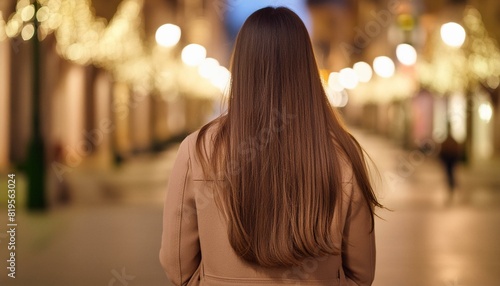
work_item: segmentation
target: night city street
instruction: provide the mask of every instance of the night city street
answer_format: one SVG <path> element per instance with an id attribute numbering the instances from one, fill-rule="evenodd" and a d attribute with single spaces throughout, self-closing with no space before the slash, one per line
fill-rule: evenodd
<path id="1" fill-rule="evenodd" d="M 251 285 L 500 286 L 500 0 L 12 0 L 0 0 L 0 286 L 70 286 Z M 372 233 L 363 231 L 374 216 L 375 244 Z M 300 278 L 280 277 L 282 266 Z M 346 131 L 347 129 L 366 151 L 365 157 Z M 212 150 L 206 162 L 197 158 L 203 151 Z M 185 211 L 196 215 L 196 220 L 185 220 Z M 198 136 L 188 136 L 215 121 Z M 351 172 L 356 181 L 343 181 Z M 212 219 L 225 214 L 227 221 Z M 338 226 L 339 236 L 330 235 Z"/>

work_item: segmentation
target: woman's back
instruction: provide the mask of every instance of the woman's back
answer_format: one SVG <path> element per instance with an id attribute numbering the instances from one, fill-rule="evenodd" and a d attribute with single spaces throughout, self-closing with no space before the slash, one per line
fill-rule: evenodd
<path id="1" fill-rule="evenodd" d="M 343 254 L 303 259 L 299 265 L 290 267 L 264 267 L 245 261 L 231 247 L 227 233 L 227 224 L 214 199 L 213 182 L 206 180 L 196 149 L 196 140 L 198 136 L 198 131 L 187 137 L 181 145 L 169 184 L 165 207 L 164 231 L 160 259 L 167 275 L 175 285 L 184 285 L 188 281 L 194 285 L 276 285 L 284 284 L 301 285 L 352 285 L 347 282 L 351 280 L 358 285 L 370 285 L 374 275 L 375 255 L 374 234 L 371 230 L 371 214 L 365 203 L 357 184 L 353 182 L 352 171 L 346 158 L 343 159 L 343 200 L 336 209 L 338 213 L 333 215 L 339 220 L 332 224 L 332 233 L 343 233 L 332 237 L 336 246 L 344 249 Z M 215 126 L 208 131 L 209 139 L 213 134 Z M 347 241 L 350 245 L 341 245 Z"/>
<path id="2" fill-rule="evenodd" d="M 179 285 L 197 276 L 204 285 L 222 285 L 225 278 L 228 285 L 251 285 L 265 283 L 271 285 L 301 281 L 305 285 L 334 285 L 349 280 L 361 285 L 369 285 L 373 279 L 375 252 L 373 237 L 373 207 L 379 206 L 370 184 L 361 147 L 345 129 L 326 97 L 316 64 L 307 30 L 297 15 L 285 8 L 264 8 L 252 14 L 243 26 L 236 41 L 231 68 L 232 76 L 227 113 L 188 137 L 181 146 L 168 189 L 165 208 L 163 241 L 160 257 L 169 277 Z"/>

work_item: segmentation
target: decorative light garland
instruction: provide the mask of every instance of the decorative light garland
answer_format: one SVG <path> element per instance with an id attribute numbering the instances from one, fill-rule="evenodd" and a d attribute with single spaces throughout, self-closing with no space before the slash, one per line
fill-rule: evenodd
<path id="1" fill-rule="evenodd" d="M 220 92 L 218 88 L 202 77 L 193 69 L 178 69 L 181 65 L 178 58 L 169 57 L 166 61 L 157 59 L 163 55 L 155 52 L 156 46 L 150 47 L 145 39 L 142 14 L 143 0 L 124 0 L 120 3 L 116 12 L 112 19 L 107 23 L 106 19 L 96 17 L 89 0 L 36 0 L 40 6 L 35 16 L 35 6 L 31 0 L 18 0 L 16 7 L 16 11 L 9 17 L 8 21 L 4 21 L 0 10 L 0 41 L 20 37 L 25 41 L 30 40 L 35 35 L 34 16 L 39 22 L 38 36 L 41 41 L 51 33 L 55 34 L 57 51 L 60 56 L 69 61 L 82 65 L 87 65 L 91 64 L 105 69 L 111 72 L 116 80 L 127 83 L 134 88 L 149 92 L 155 89 L 165 93 L 177 93 L 179 88 L 187 95 L 194 95 L 200 97 L 209 97 Z M 202 87 L 193 89 L 192 81 L 196 83 Z M 184 84 L 187 77 L 191 84 Z"/>
<path id="2" fill-rule="evenodd" d="M 467 32 L 467 38 L 463 48 L 451 48 L 442 43 L 436 33 L 435 40 L 435 48 L 429 62 L 419 62 L 419 76 L 423 86 L 441 94 L 457 92 L 463 92 L 469 89 L 475 88 L 479 83 L 484 83 L 493 78 L 499 79 L 500 75 L 500 51 L 496 42 L 493 38 L 489 36 L 481 18 L 479 11 L 471 7 L 467 7 L 463 16 L 464 27 Z"/>
<path id="3" fill-rule="evenodd" d="M 57 51 L 63 58 L 81 65 L 92 64 L 110 71 L 116 80 L 130 84 L 134 88 L 148 92 L 154 89 L 164 92 L 176 94 L 180 91 L 186 94 L 194 94 L 204 97 L 209 97 L 223 89 L 222 85 L 200 75 L 195 67 L 186 67 L 177 59 L 160 60 L 162 51 L 158 51 L 158 47 L 150 47 L 145 44 L 142 13 L 143 0 L 123 0 L 109 24 L 105 19 L 96 17 L 91 8 L 91 0 L 36 0 L 40 6 L 35 16 L 35 5 L 29 0 L 18 0 L 15 11 L 6 22 L 0 10 L 0 41 L 19 37 L 28 42 L 36 33 L 33 21 L 35 17 L 40 23 L 37 36 L 42 40 L 51 33 L 55 33 Z M 443 44 L 436 36 L 435 43 L 436 47 L 430 61 L 421 61 L 417 63 L 419 78 L 423 86 L 442 94 L 455 91 L 463 91 L 479 82 L 485 82 L 493 77 L 500 78 L 500 52 L 494 39 L 488 36 L 479 12 L 471 6 L 464 11 L 464 22 L 468 37 L 465 48 L 459 49 L 452 49 Z M 224 75 L 224 81 L 228 75 Z"/>

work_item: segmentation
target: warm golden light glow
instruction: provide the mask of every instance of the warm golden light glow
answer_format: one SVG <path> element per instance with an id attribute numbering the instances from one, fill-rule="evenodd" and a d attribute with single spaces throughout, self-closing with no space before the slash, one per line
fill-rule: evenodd
<path id="1" fill-rule="evenodd" d="M 395 66 L 393 61 L 389 57 L 383 56 L 381 56 L 374 59 L 373 66 L 375 73 L 379 76 L 383 78 L 389 78 L 393 76 L 395 72 Z"/>
<path id="2" fill-rule="evenodd" d="M 16 37 L 21 32 L 22 26 L 22 21 L 19 20 L 15 18 L 12 18 L 7 24 L 5 29 L 6 35 L 10 38 Z"/>
<path id="3" fill-rule="evenodd" d="M 34 25 L 30 23 L 30 24 L 27 25 L 22 29 L 21 36 L 24 41 L 26 41 L 30 40 L 33 36 L 35 32 L 35 30 Z"/>
<path id="4" fill-rule="evenodd" d="M 447 44 L 443 41 L 438 40 L 440 35 L 436 34 L 436 44 L 429 62 L 421 61 L 418 66 L 418 72 L 423 86 L 441 94 L 453 92 L 463 92 L 474 89 L 479 85 L 486 85 L 492 88 L 496 86 L 497 79 L 500 78 L 500 52 L 496 40 L 489 36 L 487 31 L 481 18 L 481 14 L 474 8 L 468 6 L 465 10 L 463 19 L 464 27 L 458 27 L 456 23 L 447 23 L 451 25 L 443 27 L 455 27 L 458 34 L 453 35 L 443 34 L 441 30 L 441 36 L 446 35 L 451 37 Z M 453 44 L 457 45 L 467 37 L 467 41 L 463 42 L 465 48 L 453 48 L 448 45 Z M 453 38 L 460 34 L 461 40 L 453 42 Z M 460 33 L 461 29 L 467 29 L 467 35 L 465 35 L 465 30 Z M 453 28 L 445 28 L 448 29 L 453 30 Z"/>
<path id="5" fill-rule="evenodd" d="M 49 19 L 51 15 L 50 14 L 50 9 L 48 7 L 44 6 L 45 7 L 41 7 L 37 12 L 36 17 L 39 22 L 43 22 Z"/>
<path id="6" fill-rule="evenodd" d="M 223 66 L 219 66 L 215 71 L 211 77 L 210 80 L 211 83 L 220 90 L 223 94 L 227 94 L 229 85 L 231 78 L 231 74 L 229 70 Z"/>
<path id="7" fill-rule="evenodd" d="M 344 88 L 340 82 L 340 73 L 336 72 L 331 72 L 328 79 L 328 87 L 332 90 L 336 92 L 340 92 L 340 91 L 344 90 Z"/>
<path id="8" fill-rule="evenodd" d="M 339 81 L 342 86 L 347 89 L 352 89 L 356 88 L 359 83 L 359 79 L 356 72 L 353 69 L 349 68 L 343 68 L 339 73 Z"/>
<path id="9" fill-rule="evenodd" d="M 225 67 L 221 67 L 216 59 L 205 59 L 207 51 L 204 47 L 195 44 L 187 46 L 179 58 L 157 47 L 173 47 L 180 41 L 181 31 L 178 26 L 171 24 L 162 25 L 157 31 L 155 38 L 158 45 L 151 46 L 144 37 L 142 12 L 144 0 L 122 0 L 114 16 L 108 21 L 95 15 L 91 0 L 36 0 L 41 7 L 36 11 L 32 0 L 17 0 L 16 11 L 5 20 L 0 10 L 0 41 L 21 36 L 25 41 L 37 36 L 40 41 L 54 32 L 56 43 L 55 49 L 62 58 L 81 65 L 91 64 L 109 71 L 115 80 L 125 83 L 135 90 L 149 92 L 154 89 L 167 93 L 176 94 L 180 92 L 191 96 L 211 98 L 220 92 L 227 92 L 227 87 L 230 80 L 230 73 Z M 35 16 L 40 24 L 36 32 L 32 22 Z M 190 66 L 199 66 L 195 70 Z"/>
<path id="10" fill-rule="evenodd" d="M 457 23 L 452 22 L 448 22 L 450 23 L 443 24 L 440 29 L 441 37 L 444 43 L 451 47 L 457 47 L 455 48 L 461 47 L 464 43 L 466 38 L 466 34 L 465 30 L 462 26 Z"/>
<path id="11" fill-rule="evenodd" d="M 491 104 L 487 103 L 482 103 L 479 107 L 478 112 L 481 119 L 482 120 L 489 123 L 492 118 L 493 114 L 493 110 Z"/>
<path id="12" fill-rule="evenodd" d="M 467 124 L 465 115 L 467 111 L 467 104 L 465 96 L 463 93 L 454 93 L 449 96 L 447 111 L 448 109 L 447 119 L 450 123 L 451 130 L 450 131 L 451 136 L 458 142 L 461 143 L 465 141 L 467 136 Z"/>
<path id="13" fill-rule="evenodd" d="M 202 46 L 198 44 L 188 44 L 182 51 L 181 56 L 182 60 L 186 65 L 191 66 L 197 66 L 202 63 L 202 62 L 206 57 L 206 49 Z"/>
<path id="14" fill-rule="evenodd" d="M 181 30 L 177 25 L 171 24 L 164 24 L 157 29 L 155 36 L 156 41 L 160 46 L 167 47 L 172 47 L 176 45 L 179 41 L 181 37 Z"/>
<path id="15" fill-rule="evenodd" d="M 21 10 L 25 7 L 29 5 L 30 5 L 30 0 L 18 0 L 18 1 L 16 5 L 16 10 Z"/>
<path id="16" fill-rule="evenodd" d="M 199 65 L 198 70 L 198 72 L 202 77 L 206 79 L 210 79 L 212 75 L 218 72 L 218 69 L 220 65 L 218 61 L 215 59 L 211 58 L 207 58 Z"/>
<path id="17" fill-rule="evenodd" d="M 21 17 L 24 22 L 27 22 L 31 20 L 35 14 L 35 9 L 34 5 L 29 5 L 23 8 L 21 13 Z"/>
<path id="18" fill-rule="evenodd" d="M 84 47 L 77 43 L 71 45 L 67 48 L 66 53 L 69 59 L 73 61 L 78 61 L 82 60 L 84 52 Z"/>
<path id="19" fill-rule="evenodd" d="M 371 67 L 368 63 L 364 62 L 359 62 L 355 64 L 354 64 L 353 68 L 356 73 L 358 77 L 360 82 L 365 83 L 369 82 L 371 79 L 373 75 L 373 72 Z"/>
<path id="20" fill-rule="evenodd" d="M 398 59 L 403 65 L 410 66 L 415 65 L 417 61 L 417 53 L 416 49 L 412 46 L 408 44 L 401 44 L 397 46 L 396 53 Z"/>
<path id="21" fill-rule="evenodd" d="M 335 91 L 331 89 L 327 89 L 327 91 L 326 91 L 328 99 L 330 103 L 333 107 L 345 107 L 347 104 L 349 99 L 348 96 L 347 92 L 344 90 L 339 91 Z"/>

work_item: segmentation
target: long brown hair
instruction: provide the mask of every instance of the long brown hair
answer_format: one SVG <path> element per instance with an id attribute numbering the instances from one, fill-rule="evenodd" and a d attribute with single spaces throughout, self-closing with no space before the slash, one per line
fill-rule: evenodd
<path id="1" fill-rule="evenodd" d="M 379 206 L 370 182 L 362 150 L 357 141 L 347 132 L 333 108 L 329 104 L 322 83 L 307 30 L 298 16 L 289 9 L 267 7 L 255 12 L 246 20 L 237 37 L 232 58 L 231 70 L 232 78 L 230 86 L 227 113 L 202 128 L 197 139 L 197 150 L 206 177 L 214 179 L 217 204 L 227 218 L 229 240 L 234 251 L 247 261 L 270 267 L 299 265 L 304 258 L 338 254 L 341 250 L 334 248 L 332 228 L 335 209 L 342 193 L 342 176 L 346 171 L 339 160 L 348 158 L 356 180 L 372 213 L 375 206 Z M 207 131 L 212 127 L 216 129 L 208 141 Z M 211 147 L 207 148 L 207 140 Z"/>

